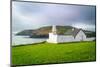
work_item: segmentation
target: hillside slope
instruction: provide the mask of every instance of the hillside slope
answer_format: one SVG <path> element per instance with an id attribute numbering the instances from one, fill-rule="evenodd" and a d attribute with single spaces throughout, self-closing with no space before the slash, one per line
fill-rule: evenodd
<path id="1" fill-rule="evenodd" d="M 19 32 L 15 35 L 29 35 L 30 37 L 39 38 L 44 37 L 48 37 L 48 35 L 51 31 L 52 30 L 52 26 L 45 26 L 47 27 L 43 27 L 33 30 L 35 29 L 31 30 L 24 30 L 20 32 Z M 63 35 L 68 31 L 72 30 L 72 29 L 76 27 L 69 26 L 56 26 L 57 30 L 57 34 L 63 34 Z M 84 30 L 85 34 L 89 37 L 94 37 L 95 36 L 95 32 L 89 31 Z M 76 28 L 76 29 L 77 29 L 78 28 Z"/>

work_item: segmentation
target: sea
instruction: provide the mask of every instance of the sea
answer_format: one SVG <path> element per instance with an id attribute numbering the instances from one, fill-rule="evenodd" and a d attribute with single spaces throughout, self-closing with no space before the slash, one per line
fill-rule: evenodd
<path id="1" fill-rule="evenodd" d="M 17 45 L 23 45 L 21 44 L 25 45 L 35 43 L 43 42 L 47 40 L 47 38 L 31 38 L 28 36 L 23 36 L 15 35 L 15 33 L 12 33 L 12 38 L 11 36 L 12 40 L 11 38 L 12 42 L 12 46 Z"/>

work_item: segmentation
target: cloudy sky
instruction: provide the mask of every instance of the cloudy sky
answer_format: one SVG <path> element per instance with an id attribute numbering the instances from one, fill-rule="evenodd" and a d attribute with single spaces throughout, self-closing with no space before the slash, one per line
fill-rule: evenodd
<path id="1" fill-rule="evenodd" d="M 95 20 L 96 22 L 95 16 L 96 18 L 95 12 L 96 12 L 95 8 L 96 10 L 95 6 L 85 6 L 73 5 L 69 5 L 53 4 L 41 3 L 25 2 L 19 2 L 13 1 L 12 4 L 12 31 L 15 32 L 27 29 L 34 29 L 44 26 L 59 25 L 68 25 L 73 26 L 78 28 L 82 28 L 88 30 L 93 30 L 94 32 L 95 28 L 95 22 L 96 24 Z"/>

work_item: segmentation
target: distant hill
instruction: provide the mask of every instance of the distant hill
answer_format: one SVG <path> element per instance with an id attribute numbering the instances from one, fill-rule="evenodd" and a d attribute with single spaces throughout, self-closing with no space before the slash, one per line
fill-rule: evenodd
<path id="1" fill-rule="evenodd" d="M 15 35 L 27 35 L 34 38 L 48 38 L 48 34 L 51 32 L 52 28 L 52 26 L 45 26 L 47 27 L 42 27 L 37 29 L 29 30 L 24 30 L 20 32 L 19 32 Z M 64 36 L 65 32 L 66 32 L 73 29 L 74 28 L 76 27 L 69 26 L 56 26 L 57 30 L 57 34 L 63 34 Z M 89 37 L 95 37 L 95 32 L 84 30 L 85 34 Z M 77 29 L 78 28 L 76 28 L 76 29 Z"/>

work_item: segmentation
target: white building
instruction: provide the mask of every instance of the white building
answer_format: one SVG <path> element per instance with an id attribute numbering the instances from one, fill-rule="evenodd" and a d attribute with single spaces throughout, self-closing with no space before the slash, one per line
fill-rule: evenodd
<path id="1" fill-rule="evenodd" d="M 52 43 L 59 43 L 68 42 L 81 41 L 90 41 L 95 39 L 93 38 L 91 39 L 90 37 L 88 40 L 85 34 L 82 29 L 73 29 L 69 31 L 68 30 L 65 34 L 67 35 L 61 35 L 57 34 L 57 31 L 56 26 L 52 26 L 52 31 L 53 32 L 49 33 L 49 39 L 47 39 L 47 42 Z"/>

